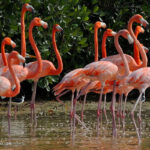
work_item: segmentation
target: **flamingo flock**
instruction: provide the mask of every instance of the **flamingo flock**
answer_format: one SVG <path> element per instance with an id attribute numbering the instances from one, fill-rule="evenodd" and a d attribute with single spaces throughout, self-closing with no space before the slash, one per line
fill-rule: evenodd
<path id="1" fill-rule="evenodd" d="M 141 44 L 137 38 L 139 33 L 144 33 L 144 29 L 138 25 L 133 33 L 132 24 L 134 23 L 141 24 L 144 28 L 149 24 L 140 14 L 136 14 L 129 19 L 127 30 L 126 28 L 115 32 L 111 29 L 106 29 L 106 24 L 103 22 L 97 21 L 94 26 L 94 48 L 95 56 L 94 61 L 81 68 L 77 68 L 67 73 L 57 85 L 53 88 L 54 94 L 59 102 L 63 103 L 59 98 L 71 90 L 72 94 L 70 112 L 71 127 L 75 133 L 76 118 L 79 122 L 79 117 L 76 113 L 76 105 L 77 101 L 81 95 L 84 95 L 84 101 L 82 105 L 81 116 L 81 121 L 83 124 L 84 118 L 84 109 L 86 102 L 87 94 L 91 92 L 99 94 L 96 117 L 97 117 L 97 134 L 99 135 L 101 128 L 100 124 L 102 116 L 102 98 L 104 94 L 104 114 L 107 122 L 108 120 L 106 110 L 106 95 L 112 91 L 112 96 L 110 110 L 112 117 L 112 133 L 113 137 L 117 137 L 116 114 L 116 94 L 119 94 L 119 102 L 117 114 L 122 120 L 123 126 L 123 130 L 125 130 L 125 114 L 127 97 L 130 91 L 134 89 L 139 89 L 140 94 L 131 112 L 131 116 L 137 135 L 140 144 L 141 141 L 141 114 L 142 102 L 145 101 L 145 91 L 150 85 L 150 69 L 147 65 L 148 61 L 146 54 L 149 50 Z M 56 44 L 56 32 L 64 32 L 61 26 L 57 24 L 53 25 L 52 34 L 52 42 L 54 51 L 58 65 L 57 69 L 51 61 L 42 59 L 39 50 L 33 37 L 33 28 L 42 26 L 45 30 L 49 25 L 38 17 L 33 18 L 29 26 L 29 41 L 34 52 L 37 60 L 24 65 L 22 65 L 25 61 L 25 57 L 34 57 L 30 55 L 27 55 L 26 50 L 25 23 L 25 14 L 27 11 L 34 12 L 34 7 L 26 3 L 23 5 L 21 13 L 21 55 L 15 50 L 9 53 L 5 53 L 5 45 L 9 45 L 14 49 L 16 46 L 15 42 L 8 37 L 4 38 L 1 44 L 0 65 L 0 96 L 10 98 L 8 110 L 8 117 L 10 120 L 11 114 L 11 98 L 20 93 L 20 84 L 22 81 L 30 79 L 34 81 L 34 85 L 33 90 L 30 108 L 31 108 L 31 123 L 37 124 L 36 120 L 35 103 L 37 83 L 40 78 L 51 75 L 59 75 L 63 70 L 63 62 Z M 129 51 L 134 51 L 134 57 L 124 53 L 119 43 L 119 38 L 121 37 L 128 40 L 129 44 L 134 44 L 134 49 Z M 118 54 L 110 56 L 107 56 L 106 45 L 106 41 L 108 37 L 114 37 L 114 44 Z M 101 48 L 102 52 L 102 57 L 99 61 L 98 29 L 103 27 L 104 32 L 102 40 L 102 44 Z M 134 116 L 134 112 L 138 104 L 140 105 L 138 120 L 139 120 L 139 126 L 138 128 Z M 124 104 L 123 101 L 123 95 L 125 95 Z"/>

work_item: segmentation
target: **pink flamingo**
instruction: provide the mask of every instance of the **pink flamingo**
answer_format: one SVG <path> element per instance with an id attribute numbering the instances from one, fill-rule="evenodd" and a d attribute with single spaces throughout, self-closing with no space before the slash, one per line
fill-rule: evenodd
<path id="1" fill-rule="evenodd" d="M 17 51 L 13 51 L 9 54 L 8 59 L 8 66 L 10 73 L 11 77 L 12 75 L 12 80 L 14 80 L 15 88 L 13 91 L 12 86 L 12 85 L 10 80 L 3 76 L 0 76 L 0 96 L 11 97 L 11 98 L 16 96 L 16 95 L 20 93 L 20 82 L 17 77 L 15 73 L 14 68 L 12 66 L 13 59 L 18 60 L 18 62 L 21 61 L 19 62 L 23 62 L 25 61 L 24 57 L 23 57 L 20 55 L 19 54 Z M 9 105 L 8 108 L 8 124 L 9 136 L 10 134 L 10 110 L 11 106 L 10 108 L 11 105 Z"/>
<path id="2" fill-rule="evenodd" d="M 72 78 L 75 74 L 79 74 L 77 73 L 81 71 L 79 70 L 82 70 L 82 68 L 77 68 L 79 69 L 76 69 L 66 74 L 60 82 L 53 88 L 55 92 L 55 95 L 59 95 L 55 98 L 60 102 L 59 97 L 65 94 L 69 91 L 71 90 L 72 91 L 71 106 L 71 111 L 70 116 L 71 114 L 71 119 L 72 121 L 73 113 L 73 105 L 74 93 L 76 89 L 77 91 L 77 96 L 79 92 L 84 85 L 87 84 L 87 80 L 86 80 L 82 78 L 77 78 L 79 79 Z M 103 28 L 107 27 L 106 26 L 106 24 L 102 22 L 98 21 L 97 21 L 94 26 L 94 39 L 95 55 L 95 61 L 98 61 L 98 29 L 102 27 Z M 64 90 L 68 89 L 67 91 L 63 92 Z M 81 115 L 82 119 L 83 118 L 82 116 L 84 115 Z M 84 100 L 86 97 L 85 95 L 85 97 Z"/>
<path id="3" fill-rule="evenodd" d="M 121 98 L 120 99 L 120 100 L 122 104 L 122 96 L 120 95 L 124 94 L 125 95 L 125 99 L 123 113 L 122 115 L 122 105 L 121 105 L 120 112 L 118 112 L 118 117 L 121 117 L 122 118 L 123 126 L 123 131 L 125 134 L 125 109 L 126 105 L 127 97 L 130 92 L 131 91 L 135 88 L 132 86 L 125 86 L 127 85 L 123 86 L 122 84 L 122 86 L 118 88 L 118 86 L 116 90 L 118 92 L 115 92 L 119 94 Z M 134 58 L 137 64 L 139 65 L 143 62 L 141 62 L 138 48 L 135 42 L 134 43 Z M 134 34 L 136 38 L 138 37 L 139 33 L 144 33 L 144 29 L 140 26 L 136 26 L 135 32 Z M 148 49 L 142 45 L 146 53 L 148 52 Z"/>
<path id="4" fill-rule="evenodd" d="M 47 28 L 47 23 L 46 23 L 39 18 L 35 18 L 31 21 L 29 29 L 29 39 L 32 47 L 35 53 L 36 57 L 38 61 L 38 65 L 34 70 L 30 70 L 30 69 L 26 67 L 24 68 L 23 66 L 19 65 L 13 65 L 13 68 L 17 77 L 21 83 L 24 80 L 28 79 L 30 77 L 35 77 L 41 72 L 42 68 L 41 56 L 39 52 L 33 39 L 32 32 L 33 27 L 36 26 L 44 26 L 42 27 Z M 11 83 L 12 87 L 15 84 L 13 79 L 10 74 L 10 72 L 7 66 L 3 67 L 0 68 L 0 73 L 1 75 L 6 77 L 7 78 L 8 78 Z M 10 98 L 9 104 L 10 106 L 11 100 Z M 7 116 L 10 117 L 10 114 Z"/>
<path id="5" fill-rule="evenodd" d="M 81 76 L 87 78 L 91 80 L 90 82 L 96 81 L 96 80 L 100 81 L 101 85 L 101 89 L 99 101 L 98 105 L 97 114 L 98 126 L 97 124 L 98 134 L 99 132 L 99 118 L 101 109 L 102 97 L 103 91 L 105 84 L 106 81 L 115 81 L 119 73 L 119 69 L 118 69 L 117 65 L 114 64 L 108 61 L 97 61 L 99 62 L 94 62 L 87 65 L 86 65 L 80 73 L 79 76 Z M 112 104 L 113 122 L 113 136 L 116 136 L 116 132 L 115 117 L 114 104 L 115 106 L 115 89 L 112 91 L 114 91 L 112 99 Z M 129 40 L 130 43 L 133 42 L 133 41 L 127 30 L 122 30 L 124 31 L 121 31 L 115 35 L 115 41 L 119 39 L 117 38 L 121 35 L 125 38 Z M 127 61 L 122 51 L 118 48 L 117 50 L 121 56 L 125 64 L 127 63 Z M 78 98 L 78 96 L 74 101 L 74 115 L 76 112 L 76 102 Z M 122 78 L 127 75 L 128 75 L 127 73 L 128 69 L 122 77 Z M 74 128 L 75 126 L 75 118 L 74 120 Z M 126 67 L 125 69 L 127 69 Z M 115 88 L 115 85 L 114 86 Z"/>
<path id="6" fill-rule="evenodd" d="M 142 102 L 141 98 L 146 99 L 144 98 L 145 94 L 145 91 L 149 85 L 149 72 L 150 70 L 148 66 L 147 68 L 147 60 L 148 62 L 146 55 L 144 51 L 141 47 L 139 42 L 134 35 L 132 30 L 132 26 L 133 22 L 141 20 L 143 20 L 142 16 L 138 15 L 135 15 L 130 19 L 131 23 L 128 27 L 130 29 L 130 33 L 134 39 L 139 49 L 140 53 L 142 57 L 143 63 L 143 68 L 141 68 L 133 72 L 123 80 L 121 81 L 120 86 L 133 86 L 133 87 L 138 89 L 140 93 L 140 94 L 131 112 L 132 119 L 135 127 L 138 138 L 139 144 L 141 141 L 141 135 L 138 130 L 134 117 L 134 112 L 138 103 L 140 102 L 139 117 L 139 121 L 140 127 L 139 127 L 141 130 L 141 112 Z M 148 23 L 145 24 L 145 25 L 146 26 Z"/>
<path id="7" fill-rule="evenodd" d="M 51 62 L 47 60 L 42 60 L 42 66 L 43 64 L 42 71 L 42 72 L 38 74 L 39 75 L 35 77 L 31 76 L 30 77 L 30 72 L 29 75 L 27 78 L 28 79 L 32 79 L 34 80 L 34 84 L 32 96 L 31 105 L 31 111 L 32 121 L 33 119 L 33 115 L 35 120 L 36 115 L 35 117 L 35 99 L 36 93 L 37 83 L 39 79 L 39 78 L 44 77 L 50 75 L 58 75 L 62 72 L 63 68 L 63 63 L 61 57 L 57 48 L 55 37 L 56 32 L 61 32 L 64 30 L 59 26 L 61 25 L 56 24 L 53 26 L 52 35 L 52 41 L 54 49 L 54 53 L 55 52 L 58 63 L 58 68 L 55 68 L 55 67 L 52 62 Z M 32 62 L 26 65 L 26 66 L 31 72 L 32 73 L 35 68 L 37 68 L 38 62 L 36 61 L 34 62 Z"/>

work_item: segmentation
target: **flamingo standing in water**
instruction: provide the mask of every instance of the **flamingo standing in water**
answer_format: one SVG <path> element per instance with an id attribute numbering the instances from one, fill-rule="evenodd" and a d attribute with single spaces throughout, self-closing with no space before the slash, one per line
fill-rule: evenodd
<path id="1" fill-rule="evenodd" d="M 8 66 L 10 73 L 10 74 L 12 77 L 12 79 L 15 85 L 15 88 L 16 89 L 12 90 L 12 84 L 10 80 L 6 77 L 2 76 L 0 76 L 0 96 L 11 97 L 11 98 L 16 96 L 16 95 L 20 93 L 20 82 L 16 75 L 13 67 L 12 66 L 13 59 L 18 60 L 18 62 L 24 63 L 25 60 L 24 57 L 22 57 L 17 51 L 13 51 L 9 54 L 8 59 Z M 10 134 L 10 110 L 11 106 L 10 108 L 11 105 L 9 105 L 8 108 L 8 124 L 9 136 Z"/>
<path id="2" fill-rule="evenodd" d="M 119 112 L 118 113 L 118 117 L 121 117 L 123 125 L 123 131 L 125 134 L 125 111 L 126 103 L 128 95 L 134 88 L 133 86 L 124 86 L 126 87 L 122 86 L 118 86 L 116 92 L 117 90 L 116 94 L 117 92 L 120 96 L 119 101 L 120 99 L 121 104 L 120 107 L 121 107 Z M 140 65 L 142 63 L 140 59 L 140 56 L 138 48 L 135 42 L 134 43 L 134 58 L 137 64 Z M 144 33 L 144 29 L 140 26 L 139 25 L 137 26 L 136 27 L 134 34 L 136 38 L 138 37 L 139 33 Z M 124 104 L 123 113 L 122 112 L 122 94 L 126 95 L 125 96 Z M 149 51 L 146 47 L 142 45 L 146 53 Z"/>
<path id="3" fill-rule="evenodd" d="M 66 74 L 60 82 L 53 88 L 55 92 L 55 95 L 59 95 L 55 98 L 60 102 L 59 97 L 65 94 L 71 90 L 72 91 L 71 106 L 71 110 L 70 114 L 71 118 L 71 122 L 72 122 L 73 112 L 73 105 L 74 93 L 76 89 L 77 91 L 77 96 L 82 87 L 88 83 L 89 81 L 87 79 L 79 78 L 81 79 L 77 78 L 79 79 L 71 78 L 80 72 L 81 69 L 82 71 L 82 68 L 77 68 L 79 69 L 76 69 Z M 102 28 L 106 28 L 106 24 L 102 22 L 98 21 L 97 21 L 94 26 L 94 39 L 95 55 L 95 61 L 98 61 L 98 29 L 102 27 Z M 64 90 L 68 89 L 67 91 L 63 92 Z M 85 95 L 85 97 L 84 100 L 86 97 Z M 71 124 L 72 126 L 72 123 Z"/>
<path id="4" fill-rule="evenodd" d="M 103 90 L 106 81 L 115 81 L 119 73 L 119 69 L 118 69 L 117 65 L 114 64 L 108 61 L 97 61 L 99 62 L 94 62 L 87 65 L 83 68 L 78 76 L 81 76 L 87 78 L 91 80 L 90 82 L 97 81 L 97 80 L 100 81 L 101 85 L 101 89 L 99 101 L 98 105 L 97 114 L 98 126 L 97 124 L 98 134 L 99 132 L 99 118 L 101 106 Z M 129 40 L 129 43 L 133 42 L 133 41 L 127 30 L 122 30 L 124 31 L 120 31 L 118 34 L 114 35 L 116 36 L 116 38 L 120 36 L 121 35 L 125 38 Z M 112 106 L 113 118 L 113 136 L 116 136 L 115 117 L 114 107 L 115 103 L 114 99 L 115 94 L 114 94 L 113 95 L 112 100 L 113 108 Z M 127 61 L 122 51 L 119 50 L 121 49 L 117 49 L 122 58 L 125 63 L 127 63 Z M 74 110 L 73 112 L 75 115 L 76 111 L 76 102 L 78 98 L 78 96 L 75 100 L 74 98 Z M 75 127 L 75 118 L 74 120 L 74 129 Z M 126 73 L 124 76 L 125 76 L 128 74 Z M 114 93 L 115 93 L 115 89 L 114 88 Z"/>
<path id="5" fill-rule="evenodd" d="M 43 64 L 42 71 L 42 72 L 37 75 L 39 76 L 33 77 L 29 75 L 27 78 L 28 79 L 32 79 L 34 80 L 34 84 L 32 96 L 31 105 L 31 117 L 32 115 L 31 119 L 33 120 L 33 116 L 35 121 L 36 116 L 35 115 L 35 100 L 37 84 L 38 80 L 42 77 L 44 77 L 50 75 L 58 75 L 62 72 L 63 68 L 63 63 L 61 57 L 57 48 L 55 36 L 56 32 L 61 32 L 64 30 L 59 26 L 61 25 L 56 24 L 53 26 L 52 35 L 52 40 L 54 51 L 55 52 L 58 63 L 58 67 L 56 69 L 55 67 L 52 62 L 51 62 L 47 60 L 42 60 L 42 66 Z M 38 66 L 38 65 L 37 61 L 33 62 L 32 62 L 26 65 L 26 66 L 30 71 L 31 69 L 31 74 Z"/>
<path id="6" fill-rule="evenodd" d="M 141 113 L 142 99 L 145 99 L 145 91 L 149 85 L 150 81 L 149 80 L 149 72 L 150 70 L 148 66 L 147 68 L 147 61 L 148 63 L 147 57 L 145 52 L 142 48 L 139 42 L 136 38 L 134 34 L 133 35 L 132 24 L 137 21 L 143 20 L 142 16 L 138 15 L 134 15 L 131 19 L 130 18 L 131 24 L 128 25 L 128 29 L 130 29 L 129 31 L 137 45 L 141 55 L 143 63 L 143 68 L 141 68 L 133 72 L 123 80 L 121 81 L 120 86 L 133 86 L 133 87 L 138 89 L 140 93 L 140 94 L 131 112 L 132 119 L 135 127 L 138 138 L 139 144 L 141 141 L 141 135 L 138 130 L 134 117 L 134 112 L 138 103 L 140 102 L 139 117 L 140 127 L 139 127 L 141 130 Z M 145 26 L 149 23 L 145 22 Z"/>
<path id="7" fill-rule="evenodd" d="M 35 18 L 31 21 L 29 29 L 29 39 L 32 47 L 35 53 L 37 60 L 38 60 L 37 63 L 38 64 L 37 67 L 34 68 L 34 70 L 30 70 L 30 69 L 26 67 L 24 68 L 23 66 L 19 65 L 13 65 L 13 66 L 15 73 L 17 76 L 20 82 L 21 82 L 31 77 L 35 77 L 41 72 L 42 68 L 41 56 L 33 39 L 32 32 L 33 27 L 36 26 L 44 26 L 42 27 L 47 28 L 47 23 L 43 21 L 39 18 Z M 10 74 L 10 72 L 7 66 L 3 67 L 1 67 L 0 70 L 0 74 L 3 76 L 7 77 L 11 83 L 12 87 L 15 84 L 13 79 L 12 78 Z M 9 104 L 10 106 L 11 100 L 10 98 Z M 8 117 L 10 117 L 10 114 L 8 114 Z"/>

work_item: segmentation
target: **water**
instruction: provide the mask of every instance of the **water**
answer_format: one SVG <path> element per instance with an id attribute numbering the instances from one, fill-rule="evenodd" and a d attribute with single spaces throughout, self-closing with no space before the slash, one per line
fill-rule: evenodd
<path id="1" fill-rule="evenodd" d="M 30 115 L 19 115 L 16 120 L 12 116 L 11 123 L 10 136 L 8 136 L 8 121 L 5 115 L 0 115 L 0 150 L 86 150 L 144 150 L 150 150 L 150 123 L 149 121 L 150 111 L 146 111 L 142 112 L 142 116 L 143 120 L 142 125 L 142 143 L 139 147 L 135 130 L 133 125 L 129 116 L 127 116 L 126 123 L 126 133 L 124 137 L 123 135 L 122 128 L 117 126 L 118 130 L 117 131 L 118 135 L 117 139 L 112 139 L 111 132 L 112 134 L 111 121 L 109 113 L 110 112 L 106 112 L 108 113 L 110 122 L 107 126 L 104 117 L 103 120 L 103 124 L 101 130 L 100 136 L 97 138 L 96 129 L 96 110 L 85 110 L 85 122 L 88 130 L 84 129 L 80 124 L 77 125 L 75 139 L 73 142 L 72 137 L 70 130 L 70 122 L 68 113 L 63 112 L 57 113 L 51 113 L 47 115 L 39 114 L 37 119 L 38 123 L 36 128 L 31 126 L 30 119 Z"/>

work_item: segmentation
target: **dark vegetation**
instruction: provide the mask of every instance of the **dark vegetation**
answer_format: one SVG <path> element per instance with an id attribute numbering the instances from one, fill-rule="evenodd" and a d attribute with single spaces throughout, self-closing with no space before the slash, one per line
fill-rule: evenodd
<path id="1" fill-rule="evenodd" d="M 121 29 L 126 28 L 129 18 L 135 14 L 140 14 L 149 21 L 150 12 L 149 7 L 150 6 L 149 1 L 144 0 L 137 0 L 139 1 L 131 0 L 128 1 L 124 0 L 85 0 L 43 0 L 1 0 L 0 3 L 0 41 L 7 36 L 11 37 L 17 44 L 16 50 L 20 51 L 21 44 L 20 39 L 21 35 L 20 26 L 20 17 L 22 5 L 25 3 L 29 3 L 35 8 L 36 12 L 33 16 L 32 13 L 27 12 L 25 20 L 26 26 L 27 53 L 33 54 L 33 51 L 30 45 L 28 38 L 28 30 L 29 24 L 33 17 L 41 17 L 45 21 L 50 25 L 47 31 L 41 28 L 35 28 L 33 34 L 43 59 L 47 59 L 53 62 L 57 67 L 57 61 L 53 49 L 51 36 L 52 28 L 55 23 L 59 24 L 64 30 L 64 40 L 60 42 L 59 36 L 57 36 L 57 44 L 61 54 L 63 60 L 64 68 L 63 72 L 58 76 L 48 76 L 44 78 L 41 78 L 38 84 L 38 88 L 37 97 L 46 98 L 54 98 L 51 88 L 58 83 L 66 73 L 74 69 L 79 67 L 83 67 L 94 60 L 94 23 L 99 20 L 103 21 L 107 24 L 107 28 L 110 28 L 117 32 Z M 31 85 L 32 81 L 24 81 L 22 84 L 21 95 L 24 94 L 29 98 L 31 97 Z M 142 43 L 149 48 L 150 46 L 149 39 L 150 41 L 149 31 L 149 27 L 144 34 L 140 34 L 139 38 Z M 133 46 L 129 46 L 126 40 L 120 38 L 120 41 L 125 53 L 133 55 Z M 109 38 L 107 42 L 108 55 L 112 55 L 116 53 L 115 47 L 113 45 L 113 39 Z M 101 58 L 100 48 L 102 36 L 104 29 L 99 31 L 99 58 Z M 136 98 L 138 94 L 135 90 L 133 93 L 132 91 L 129 97 Z M 7 51 L 11 51 L 10 47 L 7 47 Z M 147 89 L 146 95 L 149 97 Z M 65 95 L 64 99 L 69 99 Z M 92 98 L 96 95 L 91 94 Z"/>

